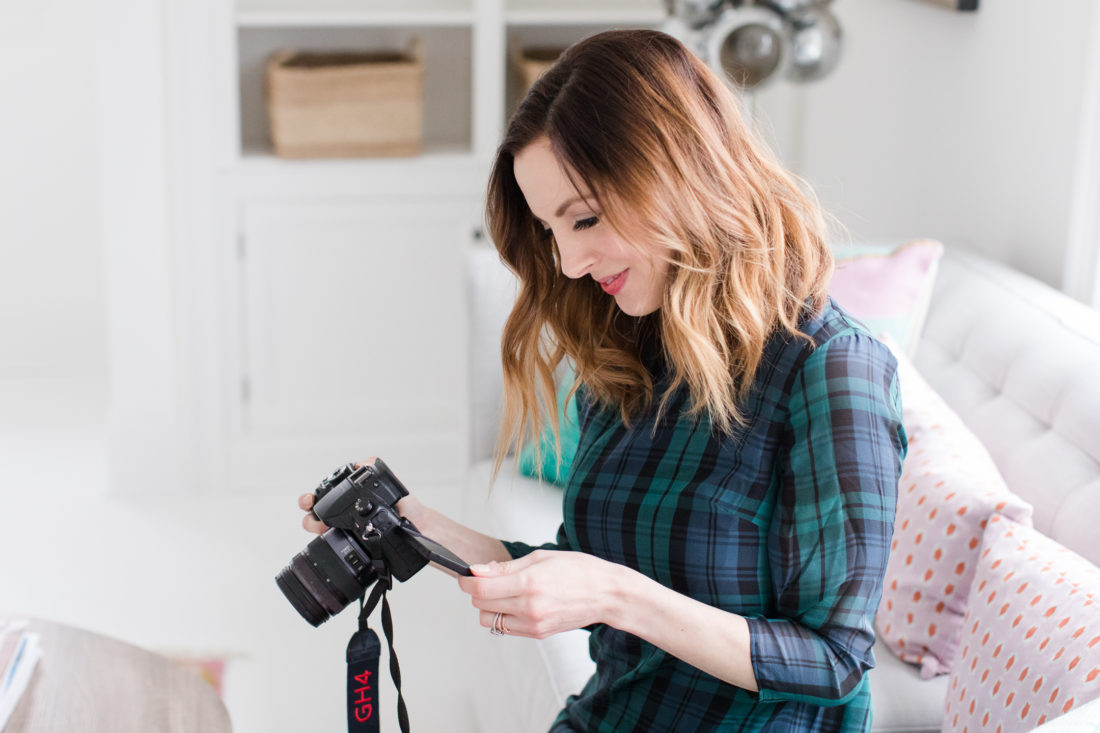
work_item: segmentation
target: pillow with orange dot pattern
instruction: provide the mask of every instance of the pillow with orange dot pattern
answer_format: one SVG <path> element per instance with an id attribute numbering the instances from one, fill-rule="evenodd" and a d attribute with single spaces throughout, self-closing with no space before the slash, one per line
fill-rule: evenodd
<path id="1" fill-rule="evenodd" d="M 945 708 L 944 731 L 1029 731 L 1100 696 L 1100 568 L 1033 529 L 994 514 L 984 534 L 970 602 L 964 621 L 960 652 L 950 676 Z"/>
<path id="2" fill-rule="evenodd" d="M 879 636 L 900 659 L 919 666 L 924 680 L 949 672 L 956 652 L 982 534 L 989 516 L 999 511 L 1017 521 L 1030 524 L 1031 506 L 1010 492 L 982 443 L 926 382 L 895 345 L 886 340 L 896 354 L 903 405 L 903 417 L 909 443 L 900 478 L 894 531 L 876 623 Z"/>

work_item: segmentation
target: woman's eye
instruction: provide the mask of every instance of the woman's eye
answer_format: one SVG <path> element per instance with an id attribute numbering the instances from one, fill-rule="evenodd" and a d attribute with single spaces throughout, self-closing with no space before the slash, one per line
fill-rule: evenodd
<path id="1" fill-rule="evenodd" d="M 578 231 L 590 228 L 596 225 L 599 221 L 598 217 L 594 216 L 585 219 L 579 220 L 574 223 L 574 230 Z"/>

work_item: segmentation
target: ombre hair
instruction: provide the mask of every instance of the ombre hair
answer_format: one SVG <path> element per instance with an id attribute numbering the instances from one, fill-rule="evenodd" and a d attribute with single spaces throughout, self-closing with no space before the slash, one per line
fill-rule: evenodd
<path id="1" fill-rule="evenodd" d="M 714 428 L 728 434 L 744 421 L 741 410 L 768 341 L 778 332 L 801 338 L 800 321 L 824 308 L 833 265 L 823 215 L 817 203 L 781 165 L 742 118 L 734 94 L 714 72 L 674 38 L 655 30 L 602 32 L 572 45 L 531 88 L 512 117 L 496 156 L 488 186 L 486 219 L 501 259 L 519 278 L 519 292 L 503 332 L 504 415 L 496 459 L 497 470 L 507 452 L 521 448 L 546 421 L 552 426 L 560 456 L 554 376 L 565 359 L 597 403 L 618 408 L 626 425 L 654 403 L 656 388 L 642 357 L 647 344 L 658 344 L 671 378 L 658 406 L 662 411 L 675 390 L 686 383 L 690 393 L 690 415 L 706 414 Z M 648 316 L 630 317 L 591 278 L 571 279 L 562 274 L 557 246 L 534 217 L 514 176 L 514 159 L 522 150 L 544 137 L 578 192 L 596 199 L 602 219 L 647 256 L 669 261 L 667 285 L 659 311 Z"/>

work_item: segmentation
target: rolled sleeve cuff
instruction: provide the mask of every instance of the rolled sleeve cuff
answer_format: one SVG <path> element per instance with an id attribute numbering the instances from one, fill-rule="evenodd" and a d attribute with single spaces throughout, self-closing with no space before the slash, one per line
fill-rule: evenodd
<path id="1" fill-rule="evenodd" d="M 858 665 L 844 664 L 826 641 L 812 631 L 786 619 L 746 618 L 749 627 L 751 660 L 761 702 L 796 701 L 826 707 L 845 705 L 866 687 L 867 677 Z"/>
<path id="2" fill-rule="evenodd" d="M 533 546 L 522 542 L 502 541 L 502 543 L 512 559 L 518 559 L 527 555 L 537 550 L 549 550 L 553 551 L 565 549 L 556 543 L 547 543 L 537 546 Z"/>

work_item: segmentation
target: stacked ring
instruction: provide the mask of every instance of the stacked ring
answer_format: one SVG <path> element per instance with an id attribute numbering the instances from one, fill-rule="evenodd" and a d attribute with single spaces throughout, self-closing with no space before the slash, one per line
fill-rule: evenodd
<path id="1" fill-rule="evenodd" d="M 502 622 L 503 614 L 498 611 L 494 617 L 492 625 L 490 629 L 490 634 L 497 636 L 504 635 L 506 632 Z"/>

